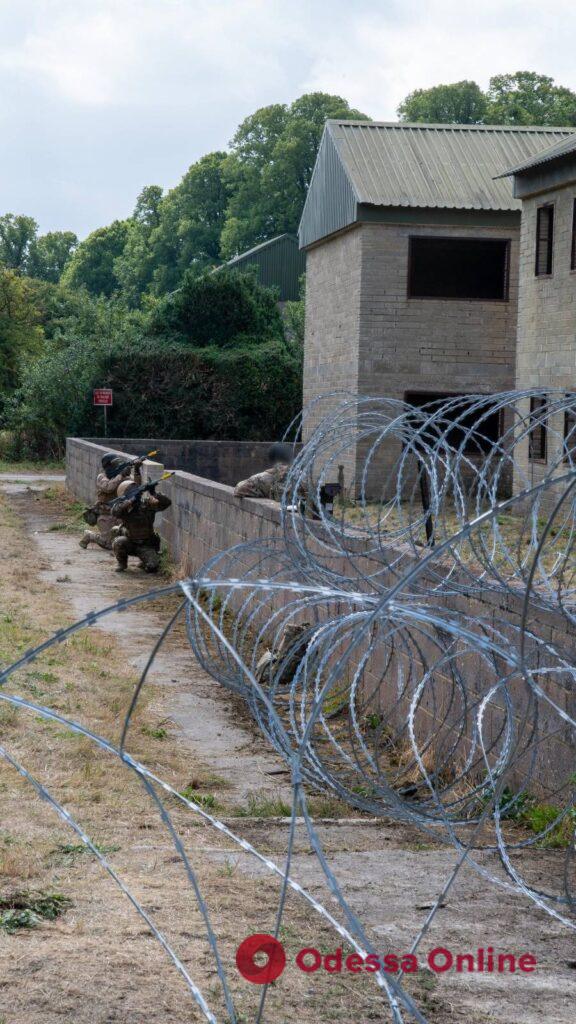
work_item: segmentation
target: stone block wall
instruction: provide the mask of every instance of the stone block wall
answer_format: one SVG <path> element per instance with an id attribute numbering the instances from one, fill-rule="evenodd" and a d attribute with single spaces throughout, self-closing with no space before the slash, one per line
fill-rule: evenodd
<path id="1" fill-rule="evenodd" d="M 202 441 L 182 439 L 142 438 L 93 438 L 88 439 L 95 444 L 125 451 L 133 455 L 139 455 L 148 451 L 159 450 L 159 458 L 167 469 L 180 469 L 192 474 L 232 486 L 251 475 L 262 471 L 269 466 L 268 454 L 273 441 Z"/>
<path id="2" fill-rule="evenodd" d="M 576 390 L 576 270 L 571 270 L 571 250 L 574 202 L 576 198 L 576 181 L 569 185 L 526 197 L 523 202 L 520 254 L 520 279 L 516 385 L 517 389 L 540 388 L 559 388 L 567 392 Z M 564 436 L 563 415 L 551 418 L 548 431 L 548 456 L 546 464 L 528 459 L 528 441 L 524 443 L 517 454 L 521 474 L 517 474 L 516 486 L 524 486 L 526 482 L 538 483 L 548 471 L 550 463 L 555 461 Z M 539 276 L 535 274 L 537 208 L 548 203 L 554 203 L 554 244 L 552 274 Z M 551 491 L 547 505 L 554 499 Z M 525 413 L 529 411 L 525 402 Z"/>
<path id="3" fill-rule="evenodd" d="M 363 223 L 310 249 L 307 258 L 306 326 L 304 372 L 304 410 L 319 396 L 342 390 L 403 400 L 408 391 L 451 393 L 492 393 L 514 387 L 518 291 L 519 227 L 508 222 L 500 226 Z M 509 295 L 507 302 L 408 298 L 409 238 L 416 235 L 503 239 L 510 241 Z M 369 484 L 377 498 L 386 493 L 386 482 L 400 453 L 400 444 L 389 443 L 374 464 Z M 338 401 L 337 397 L 319 403 L 305 421 L 305 441 L 322 415 Z M 348 456 L 345 467 L 347 480 L 357 479 L 364 452 L 360 450 Z"/>
<path id="4" fill-rule="evenodd" d="M 211 558 L 235 545 L 260 539 L 282 542 L 283 535 L 280 508 L 275 502 L 235 497 L 231 487 L 178 471 L 161 488 L 172 498 L 172 506 L 158 520 L 158 528 L 182 576 L 196 572 Z M 553 738 L 539 752 L 535 780 L 529 785 L 554 802 L 558 786 L 566 782 L 566 766 L 574 762 L 574 746 L 570 729 L 543 707 L 541 725 Z M 442 600 L 441 606 L 452 613 L 461 612 L 469 616 L 480 616 L 502 635 L 504 645 L 508 636 L 517 647 L 514 630 L 520 624 L 522 613 L 522 596 L 495 594 L 485 585 L 474 597 L 453 595 Z M 407 713 L 407 703 L 398 700 L 398 686 L 410 667 L 400 643 L 393 652 L 384 641 L 364 669 L 364 683 L 369 693 L 379 686 L 381 706 L 389 712 L 393 708 L 399 719 Z M 69 438 L 67 442 L 67 486 L 76 497 L 90 503 L 94 496 L 94 482 L 106 447 L 81 439 Z M 434 700 L 424 699 L 418 718 L 421 736 L 441 723 L 444 734 L 453 728 L 455 707 L 445 707 L 440 699 L 444 677 L 447 694 L 453 685 L 445 666 L 437 672 Z M 556 611 L 533 611 L 529 626 L 540 638 L 569 653 L 576 648 L 576 630 L 567 628 L 561 616 Z M 574 695 L 568 679 L 546 677 L 539 680 L 569 714 L 574 715 Z M 468 678 L 476 678 L 479 694 L 494 681 L 480 655 L 466 655 L 478 662 Z M 486 728 L 496 734 L 503 720 L 498 711 L 487 711 Z M 519 695 L 517 708 L 521 725 L 524 706 L 521 681 L 517 679 L 510 682 Z M 525 759 L 517 764 L 514 784 L 521 785 L 528 766 Z M 144 469 L 155 480 L 164 467 L 154 462 Z M 440 653 L 433 643 L 434 630 L 430 630 L 429 653 L 435 661 Z M 368 570 L 368 565 L 362 566 L 362 540 L 356 542 L 358 568 Z M 346 571 L 346 561 L 334 559 L 330 565 L 339 571 Z M 276 594 L 267 605 L 267 609 L 278 606 L 283 597 Z M 251 563 L 249 554 L 238 563 L 248 569 Z M 417 665 L 418 653 L 412 646 L 411 665 Z M 272 568 L 268 563 L 261 575 L 269 576 Z M 469 741 L 466 737 L 461 742 L 462 756 Z M 381 683 L 381 673 L 387 663 L 385 682 Z"/>

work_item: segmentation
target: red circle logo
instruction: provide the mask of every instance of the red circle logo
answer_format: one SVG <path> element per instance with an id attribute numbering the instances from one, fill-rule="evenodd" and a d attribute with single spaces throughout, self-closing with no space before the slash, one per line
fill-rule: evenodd
<path id="1" fill-rule="evenodd" d="M 276 980 L 283 972 L 286 962 L 286 956 L 282 944 L 271 935 L 260 933 L 248 937 L 239 946 L 236 953 L 236 964 L 241 975 L 250 982 L 256 984 L 265 984 Z M 268 962 L 262 965 L 255 962 L 256 954 L 265 954 L 268 958 Z"/>

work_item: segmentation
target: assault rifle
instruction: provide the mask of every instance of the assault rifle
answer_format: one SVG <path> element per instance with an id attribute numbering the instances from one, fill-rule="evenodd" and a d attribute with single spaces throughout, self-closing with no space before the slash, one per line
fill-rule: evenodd
<path id="1" fill-rule="evenodd" d="M 137 464 L 142 462 L 146 459 L 151 459 L 160 454 L 158 450 L 154 450 L 142 455 L 125 461 L 117 466 L 111 467 L 112 476 L 110 479 L 124 472 L 126 469 L 131 468 Z"/>
<path id="2" fill-rule="evenodd" d="M 144 493 L 148 492 L 153 494 L 159 483 L 170 478 L 174 474 L 173 471 L 165 471 L 158 479 L 138 486 L 134 484 L 126 490 L 125 494 L 120 497 L 116 497 L 112 502 L 108 503 L 108 507 L 112 515 L 115 515 L 115 509 L 119 507 L 120 503 L 130 500 L 137 505 Z"/>

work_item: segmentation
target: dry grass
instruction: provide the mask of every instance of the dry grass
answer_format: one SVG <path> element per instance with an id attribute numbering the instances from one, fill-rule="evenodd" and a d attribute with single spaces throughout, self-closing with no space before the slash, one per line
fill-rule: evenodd
<path id="1" fill-rule="evenodd" d="M 56 892 L 74 901 L 63 917 L 8 935 L 0 933 L 0 1016 L 9 1024 L 164 1024 L 201 1020 L 181 980 L 144 924 L 73 830 L 65 826 L 12 768 L 0 762 L 0 896 L 15 892 Z M 175 851 L 140 781 L 114 759 L 58 722 L 47 722 L 36 714 L 0 705 L 0 741 L 77 819 L 172 942 L 182 960 L 209 999 L 219 1019 L 226 1020 L 214 966 L 202 922 Z M 136 678 L 112 638 L 94 628 L 52 649 L 11 677 L 7 689 L 79 721 L 104 736 L 116 740 Z M 206 896 L 234 991 L 240 1022 L 252 1020 L 261 991 L 238 978 L 233 960 L 238 942 L 248 934 L 273 930 L 278 894 L 278 882 L 221 866 L 235 863 L 238 849 L 173 799 L 169 809 Z M 7 664 L 72 619 L 60 593 L 38 578 L 38 554 L 6 500 L 0 497 L 0 536 L 6 552 L 0 586 L 0 664 Z M 326 1021 L 387 1020 L 387 1015 L 371 978 L 359 976 L 342 980 L 329 975 L 304 975 L 292 966 L 271 989 L 266 1020 L 321 1024 Z M 151 688 L 140 703 L 130 735 L 129 751 L 180 791 L 189 787 L 200 795 L 215 794 L 218 802 L 226 798 L 226 781 L 193 760 L 166 716 L 162 692 Z M 286 910 L 285 937 L 289 953 L 307 944 L 329 951 L 338 945 L 336 935 L 326 930 L 303 902 L 291 895 Z M 250 839 L 252 825 L 239 819 L 237 828 Z M 66 513 L 66 500 L 58 495 L 47 500 L 59 502 Z"/>

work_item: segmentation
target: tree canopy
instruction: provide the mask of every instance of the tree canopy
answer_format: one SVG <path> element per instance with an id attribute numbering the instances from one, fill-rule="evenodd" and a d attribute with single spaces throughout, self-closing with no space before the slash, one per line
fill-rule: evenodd
<path id="1" fill-rule="evenodd" d="M 398 116 L 404 121 L 439 123 L 539 125 L 576 126 L 576 93 L 565 87 L 556 85 L 550 77 L 527 71 L 492 76 L 487 92 L 483 92 L 476 82 L 466 81 L 416 90 L 408 95 L 398 108 Z"/>
<path id="2" fill-rule="evenodd" d="M 440 85 L 427 89 L 418 89 L 409 94 L 398 108 L 398 115 L 402 121 L 411 122 L 478 124 L 483 122 L 488 104 L 487 97 L 475 82 L 467 80 L 446 85 Z"/>
<path id="3" fill-rule="evenodd" d="M 31 283 L 12 269 L 0 269 L 0 409 L 18 384 L 19 374 L 25 360 L 39 353 L 43 335 L 40 323 L 40 313 L 36 304 Z"/>
<path id="4" fill-rule="evenodd" d="M 129 228 L 127 221 L 117 221 L 106 227 L 100 228 L 93 232 L 79 244 L 66 266 L 62 276 L 62 282 L 72 288 L 85 288 L 90 294 L 110 297 L 118 290 L 119 282 L 115 270 L 115 262 L 122 254 L 128 238 Z"/>

